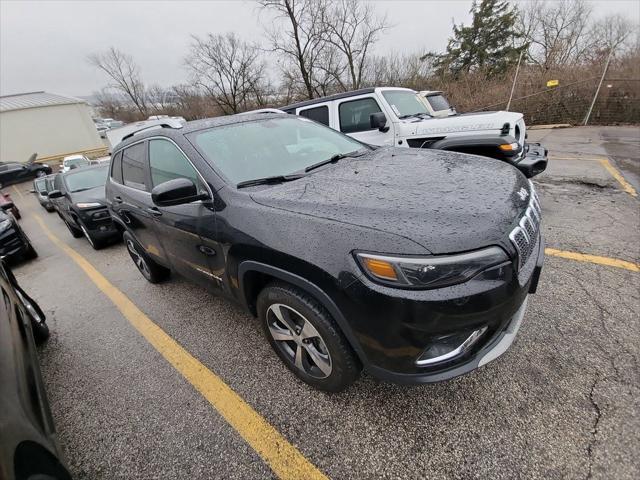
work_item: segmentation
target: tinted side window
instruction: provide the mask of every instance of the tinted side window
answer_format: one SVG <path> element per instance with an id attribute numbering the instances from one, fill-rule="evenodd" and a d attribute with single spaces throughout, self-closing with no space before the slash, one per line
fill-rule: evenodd
<path id="1" fill-rule="evenodd" d="M 122 168 L 122 152 L 118 152 L 112 159 L 111 168 L 111 177 L 114 182 L 121 184 L 123 183 Z"/>
<path id="2" fill-rule="evenodd" d="M 370 114 L 382 111 L 374 98 L 364 98 L 362 99 L 341 103 L 339 107 L 340 130 L 345 133 L 352 133 L 361 131 L 372 130 L 370 123 Z"/>
<path id="3" fill-rule="evenodd" d="M 316 121 L 325 125 L 329 126 L 329 111 L 328 106 L 321 106 L 319 107 L 311 108 L 299 111 L 299 115 Z"/>
<path id="4" fill-rule="evenodd" d="M 149 141 L 149 161 L 153 187 L 173 179 L 180 178 L 186 178 L 192 180 L 197 186 L 200 182 L 196 171 L 189 161 L 177 147 L 170 141 L 158 139 Z"/>
<path id="5" fill-rule="evenodd" d="M 124 185 L 141 190 L 147 190 L 146 179 L 144 170 L 145 148 L 143 142 L 124 149 L 122 159 L 122 175 Z"/>

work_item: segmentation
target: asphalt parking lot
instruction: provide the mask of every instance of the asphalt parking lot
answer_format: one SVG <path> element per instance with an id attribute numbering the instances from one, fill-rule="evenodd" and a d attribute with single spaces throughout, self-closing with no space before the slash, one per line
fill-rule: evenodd
<path id="1" fill-rule="evenodd" d="M 95 252 L 83 238 L 74 240 L 56 215 L 45 213 L 23 183 L 10 190 L 24 217 L 21 223 L 41 257 L 14 269 L 18 280 L 47 314 L 52 335 L 41 351 L 42 370 L 60 440 L 73 475 L 79 479 L 207 479 L 310 478 L 301 471 L 335 479 L 422 478 L 640 478 L 640 377 L 637 358 L 640 354 L 640 215 L 639 205 L 640 129 L 632 127 L 590 127 L 529 131 L 530 140 L 539 140 L 550 149 L 550 168 L 535 180 L 544 212 L 543 227 L 549 252 L 537 294 L 530 298 L 527 315 L 514 345 L 503 357 L 473 373 L 445 383 L 411 387 L 381 383 L 367 376 L 339 395 L 325 395 L 296 380 L 271 350 L 257 322 L 238 308 L 175 276 L 159 286 L 150 284 L 137 272 L 121 243 Z M 141 333 L 137 310 L 117 309 L 109 285 L 125 294 L 136 308 L 197 361 L 195 370 L 213 372 L 285 440 L 244 441 L 248 431 L 266 431 L 254 418 L 243 419 L 243 407 L 230 423 L 226 414 L 234 405 L 211 406 L 207 395 L 225 394 L 220 384 L 205 394 L 185 372 L 180 358 L 169 363 L 163 346 Z M 264 454 L 289 447 L 299 456 L 276 471 Z M 86 274 L 90 266 L 108 281 Z"/>

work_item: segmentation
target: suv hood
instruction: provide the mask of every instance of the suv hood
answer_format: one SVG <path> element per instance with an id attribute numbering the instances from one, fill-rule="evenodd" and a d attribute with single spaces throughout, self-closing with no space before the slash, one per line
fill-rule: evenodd
<path id="1" fill-rule="evenodd" d="M 377 150 L 363 157 L 342 160 L 298 180 L 263 189 L 251 194 L 252 199 L 259 204 L 298 213 L 401 235 L 418 243 L 434 254 L 460 252 L 497 244 L 507 245 L 509 233 L 528 203 L 529 195 L 524 199 L 517 193 L 523 188 L 530 193 L 526 178 L 516 169 L 507 163 L 483 157 L 443 151 L 394 148 L 390 147 Z M 401 254 L 390 245 L 387 252 Z"/>
<path id="2" fill-rule="evenodd" d="M 428 118 L 420 120 L 412 119 L 401 120 L 402 129 L 404 135 L 444 135 L 452 133 L 456 133 L 480 131 L 499 131 L 507 121 L 513 129 L 517 122 L 523 118 L 522 113 L 499 111 L 494 112 L 480 112 L 472 114 L 460 114 L 443 118 Z"/>

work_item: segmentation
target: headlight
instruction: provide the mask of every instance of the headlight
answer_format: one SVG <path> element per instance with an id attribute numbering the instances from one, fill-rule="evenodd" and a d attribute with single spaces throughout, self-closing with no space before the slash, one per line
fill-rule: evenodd
<path id="1" fill-rule="evenodd" d="M 421 288 L 438 288 L 464 282 L 487 268 L 503 263 L 509 260 L 505 252 L 499 247 L 495 246 L 472 252 L 453 255 L 425 257 L 400 257 L 372 254 L 360 252 L 356 253 L 356 257 L 363 270 L 375 281 L 393 286 Z"/>
<path id="2" fill-rule="evenodd" d="M 8 229 L 11 225 L 11 220 L 9 219 L 7 219 L 0 222 L 0 232 L 2 232 Z"/>
<path id="3" fill-rule="evenodd" d="M 93 208 L 102 206 L 102 204 L 97 202 L 90 202 L 82 203 L 83 202 L 75 204 L 77 207 L 82 209 L 89 208 Z"/>

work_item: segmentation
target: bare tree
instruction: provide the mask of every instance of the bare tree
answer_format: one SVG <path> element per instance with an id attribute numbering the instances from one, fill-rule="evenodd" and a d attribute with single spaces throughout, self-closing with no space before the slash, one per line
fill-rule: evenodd
<path id="1" fill-rule="evenodd" d="M 109 86 L 125 94 L 135 106 L 141 114 L 147 115 L 146 94 L 145 87 L 141 79 L 138 66 L 130 55 L 124 53 L 111 46 L 106 52 L 93 54 L 88 57 L 89 63 L 106 73 L 112 81 Z"/>
<path id="2" fill-rule="evenodd" d="M 559 0 L 548 3 L 544 0 L 539 0 L 528 3 L 521 9 L 522 29 L 529 43 L 529 56 L 532 61 L 547 70 L 555 67 L 579 63 L 583 57 L 593 47 L 593 36 L 590 31 L 591 6 L 584 0 Z"/>
<path id="3" fill-rule="evenodd" d="M 204 39 L 194 36 L 190 48 L 190 52 L 185 61 L 187 67 L 191 73 L 195 84 L 205 90 L 210 97 L 216 102 L 225 113 L 237 113 L 247 108 L 248 103 L 256 97 L 256 93 L 262 88 L 265 78 L 265 64 L 259 60 L 259 50 L 256 46 L 246 43 L 233 33 L 222 35 L 210 34 Z"/>
<path id="4" fill-rule="evenodd" d="M 326 55 L 326 33 L 323 29 L 323 20 L 327 6 L 327 0 L 259 0 L 259 4 L 265 9 L 275 13 L 278 24 L 266 32 L 271 44 L 272 50 L 282 56 L 286 63 L 293 64 L 300 73 L 306 96 L 311 99 L 318 95 L 314 79 L 322 58 Z M 288 69 L 286 64 L 284 70 Z"/>
<path id="5" fill-rule="evenodd" d="M 371 4 L 364 3 L 359 0 L 335 0 L 329 4 L 325 10 L 322 24 L 323 30 L 328 33 L 327 42 L 334 47 L 342 54 L 345 65 L 343 69 L 348 72 L 350 88 L 357 89 L 361 87 L 366 66 L 372 46 L 376 43 L 380 36 L 389 26 L 386 16 L 379 17 L 374 12 Z M 341 70 L 335 72 L 336 80 L 342 83 L 340 79 Z"/>
<path id="6" fill-rule="evenodd" d="M 621 54 L 626 53 L 624 49 L 633 48 L 633 39 L 637 44 L 638 38 L 639 26 L 621 15 L 617 14 L 605 17 L 596 22 L 593 27 L 593 34 L 597 45 L 604 50 L 611 51 L 619 49 Z M 634 39 L 634 32 L 636 38 Z"/>

